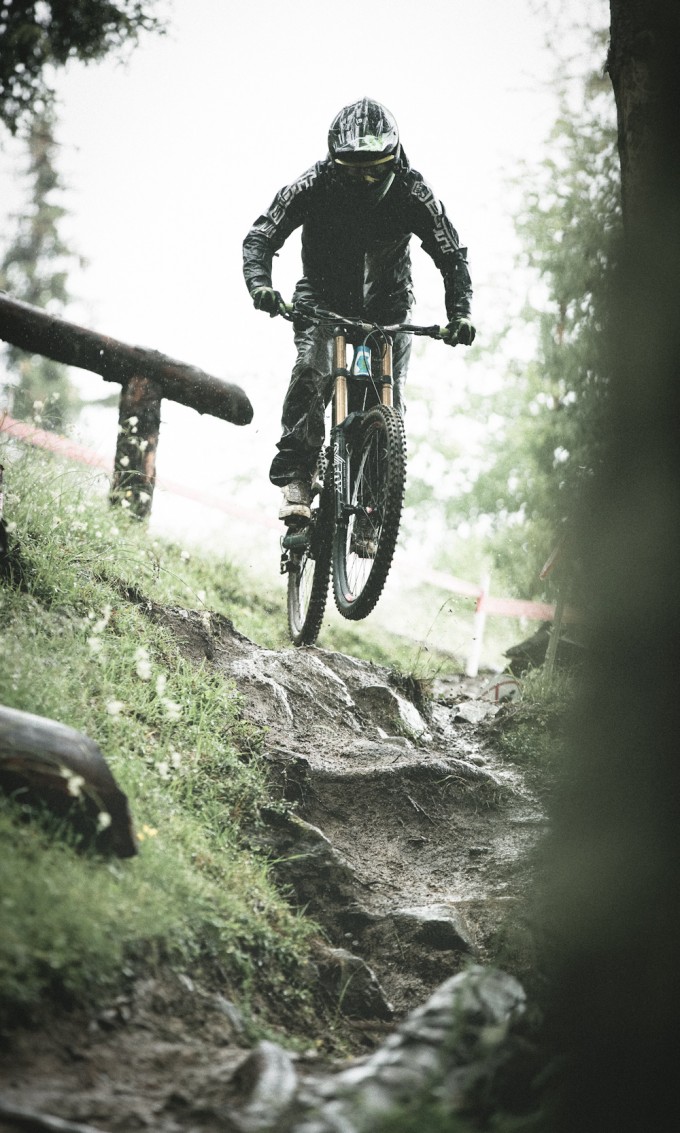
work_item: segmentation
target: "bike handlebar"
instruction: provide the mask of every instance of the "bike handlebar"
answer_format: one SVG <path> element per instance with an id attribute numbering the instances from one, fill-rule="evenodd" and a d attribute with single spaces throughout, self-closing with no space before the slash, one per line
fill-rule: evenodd
<path id="1" fill-rule="evenodd" d="M 330 323 L 335 327 L 340 327 L 359 331 L 366 335 L 373 332 L 381 334 L 394 334 L 402 332 L 444 340 L 448 338 L 448 328 L 436 325 L 428 326 L 421 326 L 408 323 L 400 323 L 389 325 L 383 325 L 375 323 L 368 323 L 355 317 L 345 316 L 307 304 L 299 302 L 291 304 L 285 304 L 280 314 L 289 321 L 293 321 L 297 317 L 319 324 L 326 322 Z"/>

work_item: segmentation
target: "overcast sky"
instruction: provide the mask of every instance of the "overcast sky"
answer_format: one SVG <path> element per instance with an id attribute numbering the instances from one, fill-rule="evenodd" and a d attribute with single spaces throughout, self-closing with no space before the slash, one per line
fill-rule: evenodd
<path id="1" fill-rule="evenodd" d="M 233 477 L 244 469 L 251 485 L 238 490 L 275 513 L 279 498 L 267 483 L 267 471 L 293 355 L 289 324 L 255 313 L 241 277 L 241 240 L 279 188 L 326 154 L 328 125 L 340 107 L 365 95 L 383 102 L 396 115 L 406 153 L 442 200 L 468 251 L 475 293 L 473 315 L 482 337 L 496 330 L 518 295 L 509 179 L 519 160 L 537 160 L 556 111 L 550 85 L 556 63 L 546 41 L 555 30 L 543 0 L 342 0 L 337 4 L 306 1 L 168 0 L 169 31 L 165 37 L 145 37 L 126 64 L 73 65 L 59 78 L 61 165 L 70 213 L 67 235 L 89 265 L 70 280 L 79 301 L 70 316 L 104 333 L 157 349 L 243 385 L 255 405 L 255 423 L 241 430 L 165 402 L 158 460 L 159 474 L 232 492 Z M 413 249 L 418 321 L 444 321 L 443 288 L 438 274 L 415 240 Z M 468 375 L 464 350 L 452 351 L 433 343 L 412 363 L 413 380 L 463 382 Z M 293 235 L 275 265 L 275 284 L 288 296 L 299 273 L 299 236 Z M 18 204 L 12 184 L 18 146 L 10 144 L 0 162 L 0 212 Z M 112 452 L 116 426 L 100 412 L 86 417 L 83 437 Z M 582 23 L 606 24 L 607 0 L 569 0 L 569 21 L 581 15 Z M 108 394 L 112 387 L 87 377 L 87 389 Z"/>

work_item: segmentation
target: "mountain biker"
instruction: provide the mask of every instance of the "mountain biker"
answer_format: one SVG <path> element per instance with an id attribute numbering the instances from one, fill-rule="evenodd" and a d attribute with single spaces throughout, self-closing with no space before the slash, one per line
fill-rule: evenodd
<path id="1" fill-rule="evenodd" d="M 473 343 L 476 331 L 470 320 L 471 285 L 464 248 L 443 207 L 419 172 L 412 169 L 401 145 L 396 121 L 390 111 L 374 100 L 364 98 L 343 108 L 334 118 L 328 136 L 329 154 L 277 194 L 268 211 L 256 220 L 243 243 L 244 278 L 256 308 L 274 317 L 284 309 L 282 297 L 272 286 L 272 259 L 291 233 L 302 224 L 302 263 L 304 275 L 295 288 L 294 299 L 381 324 L 404 323 L 414 302 L 409 245 L 412 234 L 417 236 L 443 276 L 450 345 Z M 297 324 L 294 329 L 297 355 L 282 410 L 282 434 L 270 470 L 270 481 L 284 490 L 279 518 L 286 521 L 310 517 L 311 486 L 318 453 L 324 439 L 324 413 L 332 392 L 330 340 L 327 328 Z M 404 411 L 403 389 L 411 346 L 410 335 L 402 332 L 394 337 L 393 354 L 394 407 Z"/>

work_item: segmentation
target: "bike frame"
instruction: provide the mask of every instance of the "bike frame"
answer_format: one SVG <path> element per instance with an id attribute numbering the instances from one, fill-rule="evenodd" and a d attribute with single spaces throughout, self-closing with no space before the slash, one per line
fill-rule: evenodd
<path id="1" fill-rule="evenodd" d="M 350 388 L 352 383 L 362 381 L 347 367 L 347 351 L 349 343 L 345 325 L 337 325 L 333 332 L 333 404 L 331 438 L 331 457 L 333 465 L 333 481 L 335 492 L 335 523 L 347 520 L 354 510 L 349 502 L 349 487 L 347 445 L 347 423 L 364 411 L 350 411 Z M 393 406 L 392 339 L 388 332 L 383 332 L 382 347 L 377 375 L 373 374 L 369 380 L 377 384 L 380 404 Z"/>
<path id="2" fill-rule="evenodd" d="M 298 316 L 328 323 L 329 332 L 332 337 L 332 419 L 330 437 L 330 459 L 333 465 L 334 507 L 335 524 L 346 522 L 355 510 L 350 503 L 347 449 L 347 432 L 353 418 L 360 416 L 361 411 L 351 410 L 350 395 L 352 383 L 362 381 L 347 367 L 347 346 L 371 339 L 380 347 L 379 361 L 370 379 L 378 386 L 379 402 L 386 406 L 393 406 L 393 335 L 400 331 L 444 340 L 447 332 L 443 326 L 416 326 L 412 324 L 398 324 L 382 326 L 351 318 L 344 318 L 333 313 L 298 304 L 288 306 L 280 313 L 291 322 Z M 303 551 L 309 546 L 309 533 L 304 527 L 300 530 L 291 530 L 281 539 L 282 553 L 281 574 L 290 568 L 289 554 Z M 376 352 L 372 347 L 371 354 L 374 362 Z"/>

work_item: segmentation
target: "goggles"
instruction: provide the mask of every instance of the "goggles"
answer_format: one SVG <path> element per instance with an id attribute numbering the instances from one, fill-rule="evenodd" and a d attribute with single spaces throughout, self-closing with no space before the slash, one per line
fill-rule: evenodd
<path id="1" fill-rule="evenodd" d="M 334 162 L 339 168 L 342 174 L 355 181 L 362 181 L 367 184 L 375 184 L 384 180 L 393 172 L 394 154 L 366 161 L 362 160 L 335 158 Z"/>

